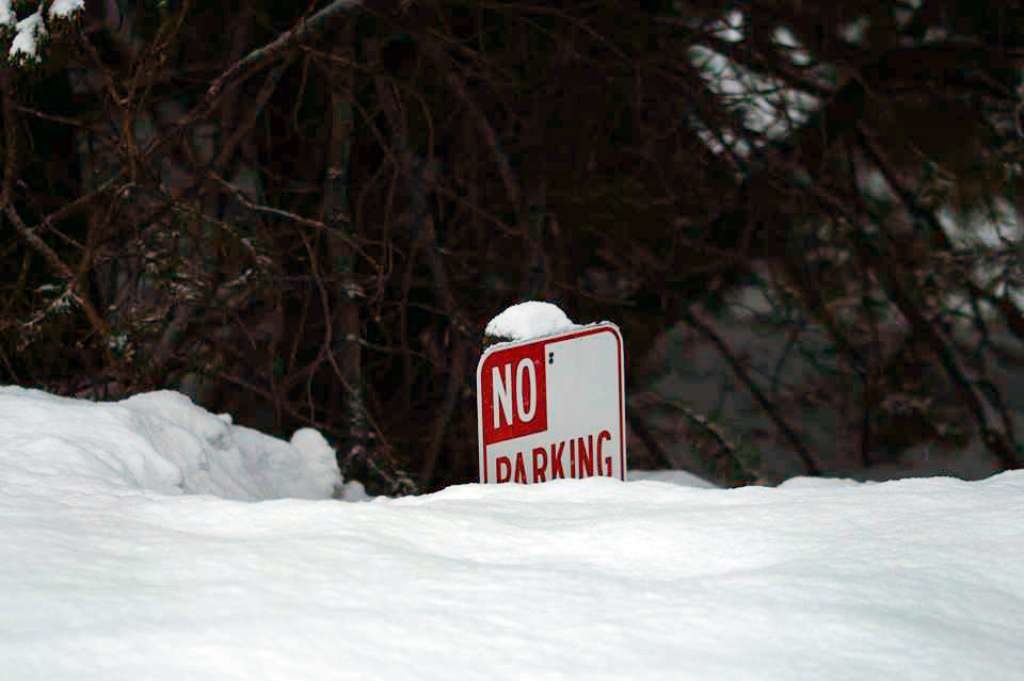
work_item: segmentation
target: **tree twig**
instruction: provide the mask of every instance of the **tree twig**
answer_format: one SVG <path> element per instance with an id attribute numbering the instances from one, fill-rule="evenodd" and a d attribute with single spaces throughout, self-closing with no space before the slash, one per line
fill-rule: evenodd
<path id="1" fill-rule="evenodd" d="M 735 355 L 725 342 L 712 328 L 697 317 L 692 311 L 684 307 L 681 315 L 683 320 L 713 344 L 741 382 L 747 389 L 789 443 L 801 461 L 807 473 L 811 475 L 820 475 L 821 471 L 799 436 L 782 416 L 777 407 L 766 397 L 743 364 Z"/>
<path id="2" fill-rule="evenodd" d="M 323 31 L 327 24 L 332 18 L 357 9 L 363 4 L 363 0 L 334 0 L 330 4 L 308 18 L 303 18 L 291 29 L 281 34 L 273 41 L 250 52 L 230 67 L 212 83 L 207 92 L 207 99 L 212 100 L 219 96 L 229 82 L 266 63 L 293 45 Z"/>

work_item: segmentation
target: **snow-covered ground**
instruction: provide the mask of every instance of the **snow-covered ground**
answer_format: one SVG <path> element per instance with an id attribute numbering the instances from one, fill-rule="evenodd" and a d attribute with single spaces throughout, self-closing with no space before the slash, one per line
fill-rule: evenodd
<path id="1" fill-rule="evenodd" d="M 322 437 L 304 430 L 290 444 L 235 427 L 172 393 L 150 394 L 112 405 L 94 405 L 16 389 L 0 389 L 0 679 L 11 681 L 441 679 L 829 679 L 1021 679 L 1024 658 L 1024 472 L 1005 473 L 977 483 L 938 478 L 871 484 L 801 479 L 778 488 L 702 489 L 686 476 L 622 483 L 611 480 L 559 481 L 531 487 L 463 485 L 420 497 L 351 504 L 324 498 L 251 501 L 287 495 L 327 497 L 338 482 Z"/>

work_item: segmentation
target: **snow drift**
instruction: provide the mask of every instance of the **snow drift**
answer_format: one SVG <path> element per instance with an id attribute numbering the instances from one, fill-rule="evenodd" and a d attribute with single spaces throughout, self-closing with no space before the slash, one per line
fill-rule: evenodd
<path id="1" fill-rule="evenodd" d="M 489 679 L 902 680 L 1019 680 L 1024 655 L 1024 472 L 1008 472 L 977 483 L 938 477 L 873 484 L 802 479 L 780 488 L 702 489 L 693 477 L 653 475 L 670 481 L 562 480 L 530 487 L 461 485 L 431 495 L 358 504 L 292 498 L 248 504 L 209 495 L 255 499 L 292 492 L 324 494 L 337 471 L 320 478 L 310 472 L 326 466 L 319 436 L 301 436 L 294 446 L 233 426 L 166 392 L 102 406 L 6 388 L 0 401 L 0 678 L 21 681 L 194 680 Z"/>
<path id="2" fill-rule="evenodd" d="M 117 403 L 100 403 L 56 397 L 40 391 L 0 386 L 0 491 L 15 486 L 43 494 L 98 491 L 102 489 L 141 490 L 171 494 L 209 494 L 229 499 L 255 500 L 285 497 L 328 498 L 340 480 L 333 450 L 318 432 L 306 428 L 295 433 L 290 444 L 243 427 L 233 426 L 229 416 L 216 416 L 194 405 L 185 395 L 169 391 L 142 394 Z"/>

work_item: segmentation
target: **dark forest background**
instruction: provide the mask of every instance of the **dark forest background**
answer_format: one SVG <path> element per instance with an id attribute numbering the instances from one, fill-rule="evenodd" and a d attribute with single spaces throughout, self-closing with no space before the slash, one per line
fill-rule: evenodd
<path id="1" fill-rule="evenodd" d="M 2 185 L 0 191 L 0 381 L 102 400 L 160 388 L 180 389 L 209 410 L 232 413 L 236 422 L 285 436 L 300 425 L 316 426 L 336 444 L 342 471 L 387 494 L 425 490 L 476 478 L 474 371 L 486 322 L 508 304 L 531 298 L 556 302 L 577 322 L 613 319 L 626 337 L 631 463 L 638 467 L 685 468 L 723 484 L 773 482 L 798 473 L 876 477 L 940 471 L 975 477 L 1023 464 L 1024 342 L 1022 235 L 1024 13 L 1018 3 L 978 0 L 615 1 L 267 0 L 134 2 L 90 0 L 73 20 L 49 19 L 38 60 L 20 58 L 2 69 Z M 14 2 L 22 19 L 40 5 Z"/>

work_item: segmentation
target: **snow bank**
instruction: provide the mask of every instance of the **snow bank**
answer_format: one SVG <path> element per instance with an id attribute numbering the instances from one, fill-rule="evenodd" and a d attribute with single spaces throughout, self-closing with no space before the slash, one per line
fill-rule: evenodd
<path id="1" fill-rule="evenodd" d="M 1017 680 L 1024 666 L 1024 471 L 1005 473 L 977 483 L 938 477 L 872 484 L 799 482 L 779 488 L 706 489 L 654 481 L 562 480 L 534 486 L 455 486 L 433 495 L 355 504 L 295 498 L 248 504 L 186 490 L 257 499 L 293 492 L 327 493 L 317 472 L 327 468 L 328 449 L 316 433 L 302 430 L 291 445 L 230 424 L 173 393 L 156 393 L 113 404 L 92 404 L 7 387 L 0 397 L 0 678 L 21 681 L 163 681 L 442 680 L 461 679 L 700 680 Z M 684 476 L 667 476 L 676 483 L 694 484 Z"/>
<path id="2" fill-rule="evenodd" d="M 485 335 L 503 340 L 516 341 L 533 339 L 576 328 L 576 326 L 558 306 L 547 302 L 527 301 L 509 307 L 491 320 L 485 328 Z"/>
<path id="3" fill-rule="evenodd" d="M 43 495 L 139 490 L 169 494 L 208 494 L 235 500 L 255 500 L 285 497 L 328 498 L 340 480 L 333 451 L 318 432 L 307 429 L 298 431 L 289 443 L 232 424 L 229 416 L 218 417 L 194 405 L 185 395 L 168 391 L 142 394 L 117 403 L 100 403 L 56 397 L 40 391 L 0 386 L 0 491 L 19 488 Z"/>
<path id="4" fill-rule="evenodd" d="M 719 487 L 718 486 L 694 474 L 681 470 L 647 470 L 631 469 L 628 473 L 630 481 L 651 481 L 662 482 L 682 486 L 710 489 Z"/>

